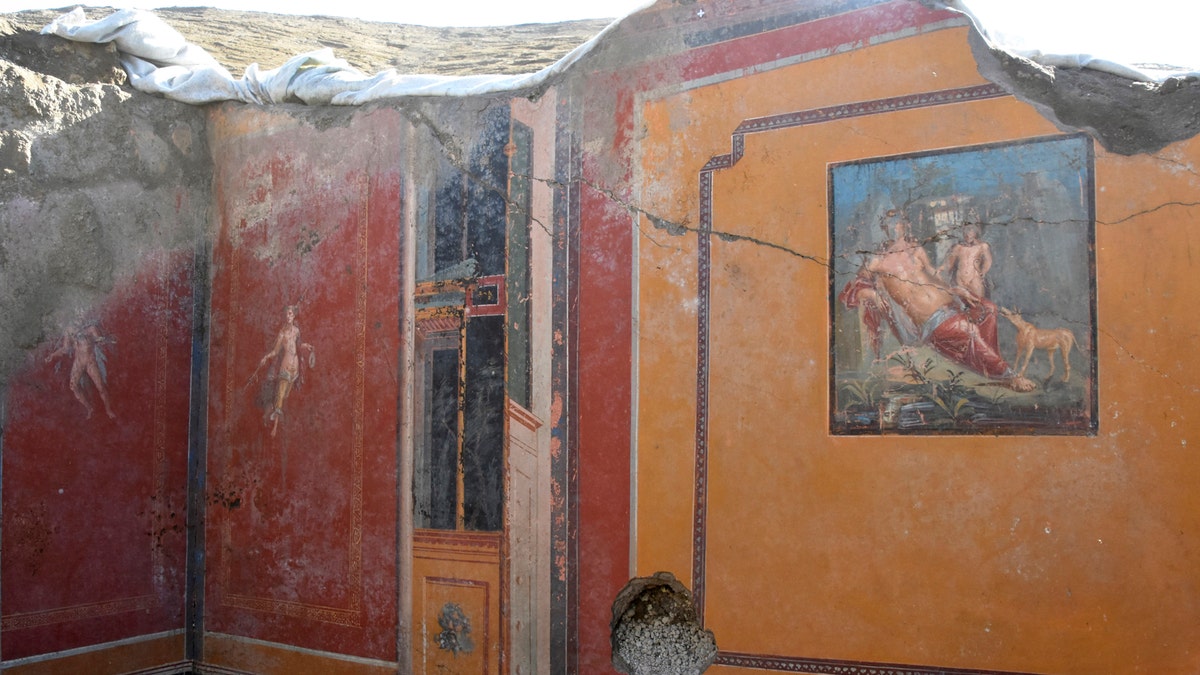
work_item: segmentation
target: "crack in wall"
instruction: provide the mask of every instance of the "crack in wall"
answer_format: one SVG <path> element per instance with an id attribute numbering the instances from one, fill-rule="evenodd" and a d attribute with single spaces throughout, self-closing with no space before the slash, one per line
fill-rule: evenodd
<path id="1" fill-rule="evenodd" d="M 442 156 L 454 169 L 458 171 L 470 182 L 502 198 L 509 209 L 525 216 L 547 236 L 552 236 L 552 228 L 522 204 L 510 198 L 507 186 L 502 187 L 494 184 L 470 169 L 465 160 L 467 153 L 457 141 L 454 134 L 441 128 L 427 115 L 420 111 L 405 107 L 400 110 L 407 116 L 414 127 L 424 127 L 430 132 L 436 143 L 447 151 Z M 507 176 L 523 178 L 550 186 L 555 189 L 562 189 L 566 186 L 560 181 L 510 171 Z"/>
<path id="2" fill-rule="evenodd" d="M 1200 394 L 1200 386 L 1181 382 L 1176 378 L 1156 367 L 1145 359 L 1138 356 L 1110 331 L 1097 327 L 1097 333 L 1112 341 L 1119 350 L 1144 369 L 1176 385 L 1183 391 L 1194 394 Z"/>
<path id="3" fill-rule="evenodd" d="M 509 208 L 527 217 L 531 223 L 549 235 L 552 228 L 521 204 L 511 199 L 506 188 L 493 184 L 469 169 L 464 160 L 465 152 L 453 134 L 439 127 L 434 120 L 419 110 L 405 107 L 404 111 L 414 125 L 425 127 L 445 151 L 443 157 L 469 180 L 503 198 Z M 630 201 L 621 198 L 613 189 L 584 178 L 577 178 L 577 182 L 597 191 L 632 215 L 645 217 L 653 228 L 673 236 L 681 236 L 686 233 L 705 234 L 699 227 L 660 216 Z M 826 268 L 832 268 L 832 259 L 752 236 L 714 229 L 706 233 L 728 242 L 744 242 L 782 252 L 796 258 L 816 263 Z M 1097 225 L 1117 225 L 1171 206 L 1188 208 L 1200 206 L 1200 202 L 1175 201 L 1164 203 L 1112 221 L 1096 220 Z M 941 230 L 935 235 L 915 244 L 917 246 L 934 243 L 971 225 L 1006 226 L 1014 220 L 982 223 L 965 223 Z M 509 176 L 520 177 L 545 185 L 555 190 L 565 190 L 567 185 L 562 181 L 542 176 L 509 172 Z M 635 226 L 643 238 L 659 248 L 670 248 L 667 244 L 661 241 L 635 220 Z M 1034 220 L 1035 224 L 1058 225 L 1082 222 L 1076 219 L 1058 221 Z M 853 255 L 871 255 L 871 251 L 857 250 Z M 850 256 L 844 255 L 834 258 L 846 260 Z"/>
<path id="4" fill-rule="evenodd" d="M 645 217 L 655 229 L 662 230 L 673 236 L 683 236 L 689 233 L 700 235 L 709 234 L 727 242 L 742 242 L 782 252 L 805 261 L 816 263 L 828 269 L 832 269 L 832 261 L 817 255 L 807 253 L 773 242 L 750 236 L 716 230 L 706 232 L 695 226 L 661 217 L 634 203 L 620 198 L 613 190 L 591 181 L 580 179 L 581 183 L 601 193 L 632 215 Z M 1150 372 L 1171 382 L 1182 390 L 1191 393 L 1200 393 L 1200 386 L 1187 384 L 1178 380 L 1135 354 L 1109 331 L 1097 327 L 1097 334 L 1110 340 L 1133 361 Z M 911 242 L 913 249 L 937 242 L 972 226 L 1004 227 L 1014 223 L 1016 219 L 999 221 L 975 222 L 966 221 L 958 225 L 941 229 L 933 236 Z M 1111 222 L 1097 220 L 1096 224 L 1117 225 L 1171 206 L 1189 207 L 1200 206 L 1200 202 L 1166 202 L 1156 206 Z M 1073 327 L 1086 329 L 1091 327 L 1091 322 L 1056 314 L 1056 318 L 1062 323 Z M 1078 224 L 1085 222 L 1078 219 L 1051 220 L 1036 219 L 1031 222 L 1043 225 L 1057 225 Z M 557 188 L 565 187 L 560 181 L 530 177 L 534 180 L 541 180 Z M 646 232 L 644 228 L 637 226 L 640 233 L 656 245 L 665 247 Z M 853 255 L 874 255 L 874 251 L 856 250 Z M 906 283 L 943 287 L 935 284 L 924 284 L 906 279 Z M 851 259 L 850 254 L 836 257 L 844 260 Z"/>
<path id="5" fill-rule="evenodd" d="M 1188 208 L 1200 206 L 1200 202 L 1167 201 L 1150 208 L 1139 211 L 1113 221 L 1108 221 L 1096 220 L 1097 224 L 1109 226 L 1122 224 L 1140 217 L 1154 213 L 1168 207 L 1179 207 Z"/>
<path id="6" fill-rule="evenodd" d="M 1195 176 L 1200 176 L 1200 172 L 1197 172 L 1192 164 L 1183 162 L 1173 158 L 1163 156 L 1161 153 L 1156 152 L 1149 155 L 1157 161 L 1177 167 L 1184 172 L 1189 173 Z"/>

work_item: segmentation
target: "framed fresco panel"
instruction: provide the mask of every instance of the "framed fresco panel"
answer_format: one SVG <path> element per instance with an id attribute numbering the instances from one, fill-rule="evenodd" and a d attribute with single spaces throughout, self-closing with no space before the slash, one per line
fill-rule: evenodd
<path id="1" fill-rule="evenodd" d="M 1093 149 L 1087 135 L 1069 135 L 866 159 L 829 166 L 831 335 L 830 427 L 833 434 L 1094 434 L 1097 428 Z"/>

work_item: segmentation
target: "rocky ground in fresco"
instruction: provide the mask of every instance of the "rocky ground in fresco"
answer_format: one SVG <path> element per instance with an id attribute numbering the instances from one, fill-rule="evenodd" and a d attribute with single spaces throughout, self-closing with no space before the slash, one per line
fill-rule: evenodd
<path id="1" fill-rule="evenodd" d="M 404 73 L 423 73 L 444 75 L 521 74 L 535 72 L 554 62 L 601 31 L 610 21 L 606 19 L 493 27 L 430 27 L 323 16 L 314 17 L 193 7 L 160 9 L 153 12 L 193 43 L 206 49 L 237 78 L 251 62 L 265 69 L 277 67 L 292 56 L 325 47 L 369 75 L 389 68 Z M 10 23 L 9 29 L 36 31 L 73 6 L 55 10 L 30 10 L 0 15 Z M 85 7 L 89 19 L 100 19 L 116 10 L 105 7 Z"/>

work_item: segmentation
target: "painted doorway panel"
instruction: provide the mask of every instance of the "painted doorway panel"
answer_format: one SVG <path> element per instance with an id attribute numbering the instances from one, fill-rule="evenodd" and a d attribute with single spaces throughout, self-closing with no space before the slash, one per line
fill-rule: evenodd
<path id="1" fill-rule="evenodd" d="M 434 181 L 416 188 L 414 299 L 413 493 L 412 641 L 415 672 L 496 673 L 501 671 L 506 631 L 501 619 L 507 593 L 503 544 L 506 528 L 506 406 L 508 285 L 506 281 L 510 118 L 507 106 L 498 106 L 460 118 L 457 110 L 438 111 L 443 125 L 460 126 L 468 151 L 456 157 L 431 136 L 415 150 L 424 167 L 434 167 Z"/>
<path id="2" fill-rule="evenodd" d="M 501 594 L 500 573 L 500 533 L 443 532 L 432 530 L 417 530 L 414 535 L 413 583 L 414 593 L 414 670 L 420 675 L 437 675 L 444 673 L 488 675 L 498 673 L 502 645 L 499 604 Z"/>

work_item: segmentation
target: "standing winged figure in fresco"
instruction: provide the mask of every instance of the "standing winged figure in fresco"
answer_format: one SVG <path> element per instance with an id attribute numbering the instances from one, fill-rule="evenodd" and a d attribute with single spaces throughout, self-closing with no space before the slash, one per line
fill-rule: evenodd
<path id="1" fill-rule="evenodd" d="M 1036 388 L 1032 381 L 1014 372 L 1000 354 L 998 342 L 998 308 L 983 295 L 983 275 L 987 270 L 976 267 L 975 283 L 949 285 L 942 280 L 922 246 L 910 237 L 910 226 L 904 214 L 896 210 L 889 210 L 881 222 L 889 239 L 868 258 L 856 276 L 839 294 L 839 299 L 846 307 L 860 309 L 877 356 L 881 345 L 883 326 L 887 326 L 901 343 L 908 345 L 927 344 L 945 357 L 1016 391 L 1027 392 Z"/>
<path id="2" fill-rule="evenodd" d="M 104 406 L 107 416 L 111 419 L 115 419 L 116 415 L 112 408 L 107 390 L 107 359 L 102 347 L 106 344 L 115 344 L 115 338 L 101 334 L 95 322 L 85 322 L 80 316 L 68 326 L 60 341 L 58 348 L 44 359 L 47 364 L 64 356 L 72 356 L 72 362 L 69 378 L 69 386 L 76 399 L 85 407 L 89 420 L 94 412 L 94 407 L 84 390 L 87 381 L 91 382 Z"/>
<path id="3" fill-rule="evenodd" d="M 963 228 L 962 241 L 955 243 L 942 263 L 937 270 L 939 277 L 947 280 L 956 286 L 962 287 L 978 298 L 987 298 L 990 282 L 986 277 L 993 264 L 993 259 L 990 244 L 980 239 L 979 226 L 972 224 L 968 224 Z"/>
<path id="4" fill-rule="evenodd" d="M 315 350 L 311 344 L 300 342 L 300 328 L 296 321 L 298 306 L 289 304 L 284 311 L 285 322 L 279 331 L 271 350 L 263 356 L 250 380 L 251 383 L 266 364 L 274 362 L 273 375 L 276 382 L 273 400 L 264 417 L 264 423 L 272 423 L 271 436 L 274 437 L 278 431 L 279 421 L 284 412 L 284 405 L 291 391 L 300 382 L 302 361 L 299 354 L 302 350 L 307 352 L 307 366 L 311 368 L 315 367 Z"/>

